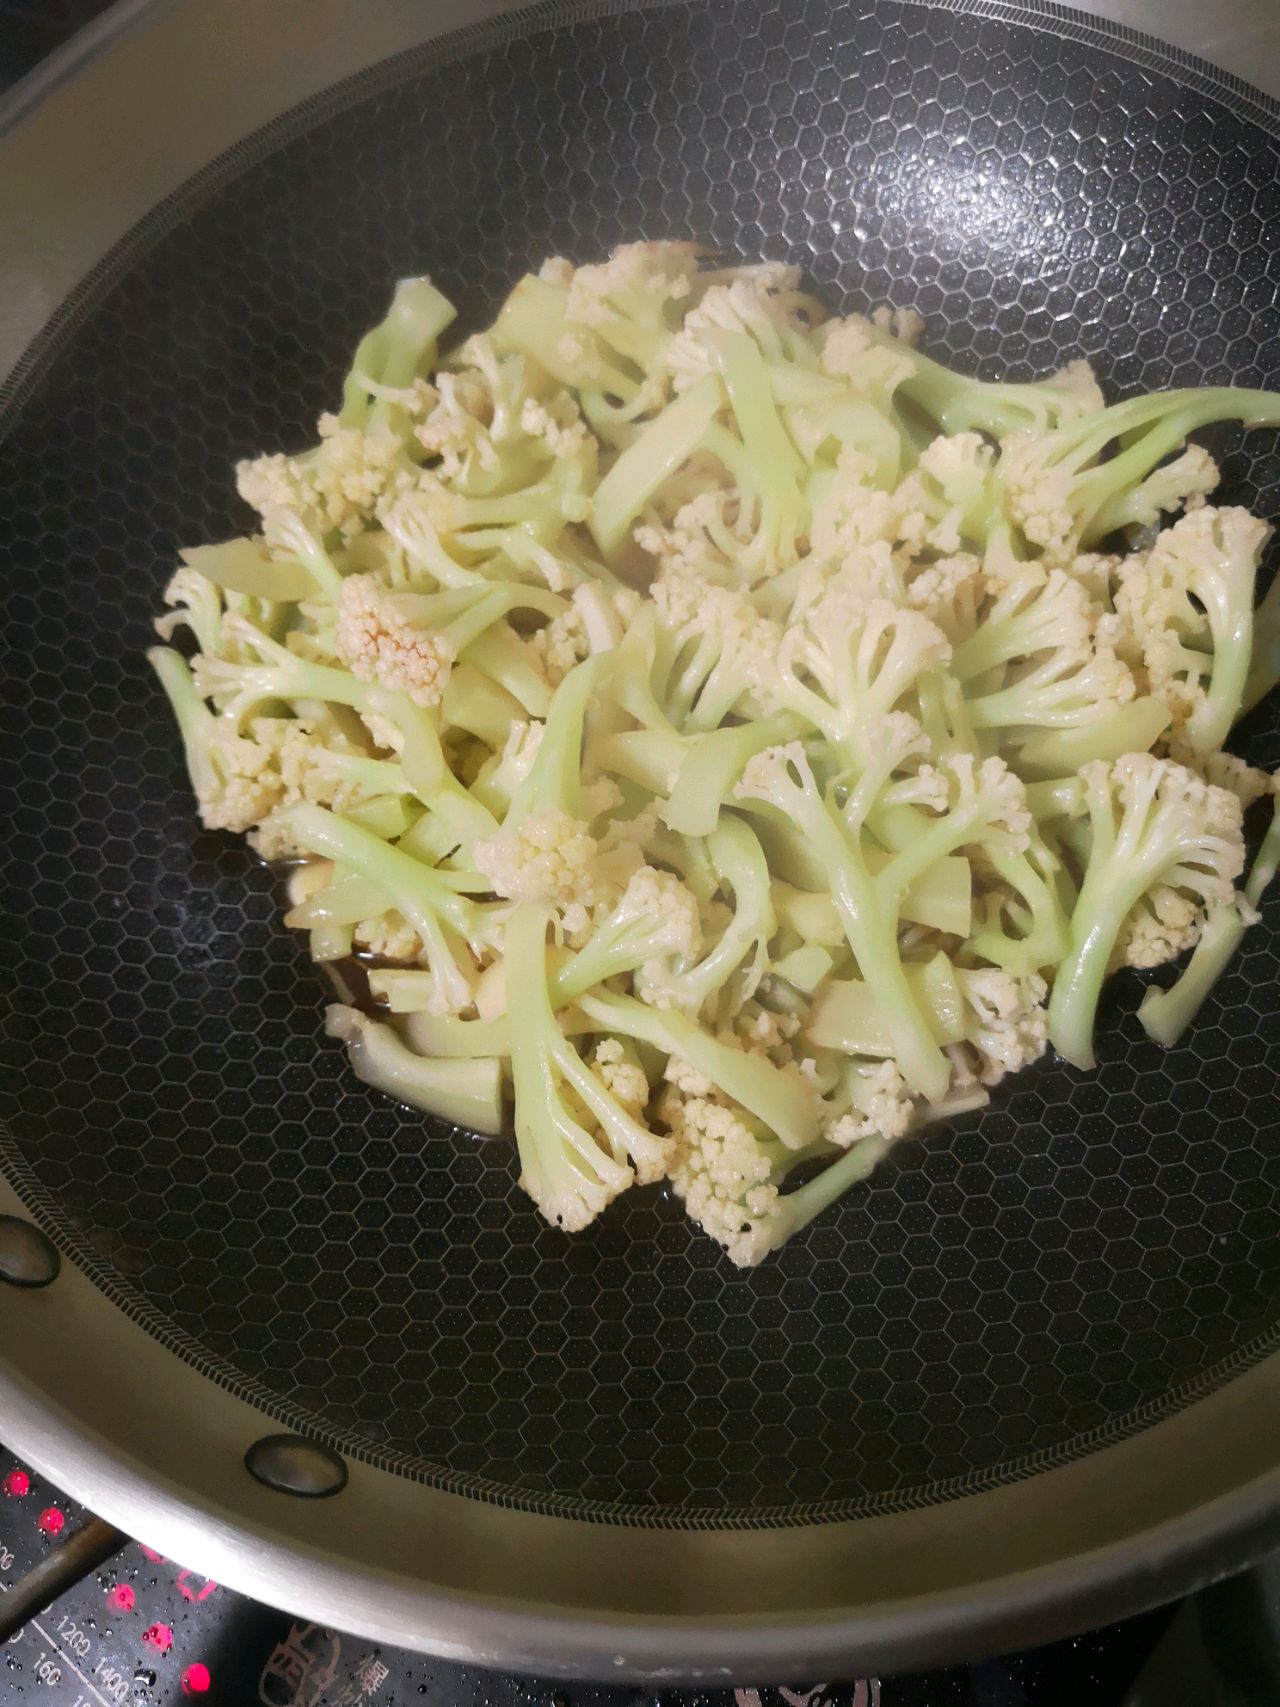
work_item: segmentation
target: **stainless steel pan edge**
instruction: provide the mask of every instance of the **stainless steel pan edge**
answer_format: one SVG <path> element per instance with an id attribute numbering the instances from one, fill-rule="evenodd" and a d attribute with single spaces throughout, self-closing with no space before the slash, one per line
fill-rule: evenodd
<path id="1" fill-rule="evenodd" d="M 932 1508 L 810 1528 L 698 1533 L 576 1523 L 469 1501 L 354 1463 L 347 1492 L 314 1505 L 265 1492 L 242 1470 L 243 1449 L 270 1426 L 265 1416 L 172 1357 L 69 1265 L 47 1293 L 6 1293 L 0 1313 L 0 1437 L 106 1517 L 222 1582 L 306 1616 L 449 1656 L 563 1675 L 751 1682 L 806 1673 L 917 1667 L 1069 1633 L 1184 1592 L 1280 1543 L 1280 1474 L 1271 1465 L 1280 1360 L 1261 1362 L 1206 1401 L 1129 1440 L 1037 1477 Z M 265 9 L 248 0 L 158 0 L 118 7 L 87 50 L 74 48 L 0 113 L 0 225 L 8 234 L 0 268 L 0 368 L 11 367 L 60 301 L 130 225 L 219 152 L 308 95 L 420 38 L 512 9 L 504 3 L 282 0 Z M 1210 42 L 1192 8 L 1121 4 L 1105 10 L 1132 27 L 1149 24 L 1279 89 L 1275 55 L 1260 58 L 1259 6 L 1218 8 Z M 132 153 L 112 116 L 141 98 L 154 104 L 158 129 Z M 0 1183 L 0 1210 L 22 1212 L 18 1197 Z M 173 106 L 197 84 L 205 96 L 196 108 Z M 75 1364 L 49 1348 L 80 1347 Z M 293 51 L 304 19 L 308 53 Z"/>
<path id="2" fill-rule="evenodd" d="M 263 1490 L 243 1471 L 242 1452 L 265 1429 L 262 1413 L 199 1376 L 116 1310 L 104 1315 L 90 1281 L 66 1265 L 53 1288 L 6 1296 L 0 1374 L 0 1434 L 34 1463 L 107 1518 L 219 1581 L 303 1616 L 450 1657 L 556 1674 L 653 1680 L 744 1681 L 823 1673 L 915 1668 L 1067 1634 L 1191 1590 L 1280 1542 L 1280 1472 L 1269 1466 L 1269 1438 L 1280 1392 L 1280 1361 L 1262 1362 L 1212 1397 L 1128 1441 L 1040 1476 L 935 1507 L 813 1527 L 754 1531 L 680 1532 L 569 1522 L 465 1499 L 353 1462 L 348 1490 L 332 1501 L 302 1502 Z M 0 1189 L 0 1212 L 19 1207 L 8 1189 Z M 55 1348 L 78 1346 L 74 1364 Z"/>

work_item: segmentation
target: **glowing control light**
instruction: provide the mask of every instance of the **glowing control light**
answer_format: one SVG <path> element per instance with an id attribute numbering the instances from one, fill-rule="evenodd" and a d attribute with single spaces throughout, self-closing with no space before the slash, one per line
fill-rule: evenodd
<path id="1" fill-rule="evenodd" d="M 183 1672 L 181 1682 L 183 1694 L 205 1694 L 211 1686 L 211 1676 L 207 1667 L 199 1661 L 188 1666 Z"/>
<path id="2" fill-rule="evenodd" d="M 0 1485 L 5 1495 L 15 1497 L 24 1497 L 30 1490 L 30 1481 L 28 1475 L 23 1470 L 13 1470 L 4 1477 L 3 1481 Z"/>
<path id="3" fill-rule="evenodd" d="M 118 1583 L 109 1590 L 107 1596 L 107 1604 L 110 1609 L 120 1611 L 131 1611 L 135 1604 L 135 1591 L 128 1583 Z"/>
<path id="4" fill-rule="evenodd" d="M 161 1653 L 168 1653 L 172 1647 L 173 1641 L 173 1631 L 169 1625 L 162 1623 L 152 1623 L 143 1634 L 142 1639 L 143 1643 L 152 1647 Z"/>
<path id="5" fill-rule="evenodd" d="M 56 1536 L 63 1530 L 65 1523 L 65 1515 L 55 1507 L 50 1506 L 41 1511 L 37 1520 L 37 1526 L 45 1535 Z"/>

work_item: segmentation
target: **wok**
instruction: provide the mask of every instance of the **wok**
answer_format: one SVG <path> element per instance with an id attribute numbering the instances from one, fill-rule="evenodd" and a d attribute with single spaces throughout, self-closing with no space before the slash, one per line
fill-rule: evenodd
<path id="1" fill-rule="evenodd" d="M 1085 355 L 1114 394 L 1172 384 L 1280 384 L 1280 111 L 1273 100 L 1182 51 L 1056 6 L 985 0 L 697 0 L 690 4 L 355 4 L 353 0 L 193 0 L 122 6 L 7 105 L 0 152 L 0 415 L 9 729 L 1 854 L 9 908 L 0 1095 L 0 1270 L 36 1284 L 0 1288 L 0 1435 L 102 1515 L 209 1576 L 313 1619 L 444 1654 L 563 1674 L 720 1681 L 929 1665 L 1072 1631 L 1184 1591 L 1280 1542 L 1280 1162 L 1274 1057 L 1280 965 L 1274 903 L 1187 1043 L 1166 1056 L 1139 1033 L 1123 983 L 1104 1019 L 1095 1076 L 1046 1061 L 945 1134 L 900 1148 L 873 1181 L 758 1272 L 735 1273 L 666 1199 L 638 1192 L 573 1241 L 544 1227 L 518 1191 L 509 1149 L 446 1133 L 365 1091 L 319 1034 L 323 985 L 278 919 L 274 880 L 238 844 L 197 830 L 175 736 L 140 656 L 176 548 L 239 528 L 229 469 L 237 455 L 302 444 L 396 276 L 427 269 L 477 324 L 523 268 L 558 250 L 584 259 L 632 236 L 696 235 L 730 252 L 797 258 L 834 308 L 911 303 L 929 316 L 929 348 L 990 376 L 1033 376 Z M 1231 433 L 1215 442 L 1229 494 L 1280 520 L 1277 440 Z M 1268 39 L 1249 8 L 1217 8 L 1220 53 L 1265 69 Z M 1277 716 L 1264 708 L 1242 732 L 1249 758 L 1280 762 Z M 282 1433 L 316 1446 L 261 1448 Z"/>

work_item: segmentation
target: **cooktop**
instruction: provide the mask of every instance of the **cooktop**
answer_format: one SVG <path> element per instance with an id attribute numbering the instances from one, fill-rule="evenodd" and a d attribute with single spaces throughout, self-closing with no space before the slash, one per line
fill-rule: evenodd
<path id="1" fill-rule="evenodd" d="M 0 1652 L 0 1707 L 252 1707 L 567 1707 L 1119 1707 L 1174 1614 L 1167 1608 L 1072 1641 L 947 1672 L 838 1681 L 797 1680 L 793 1686 L 692 1692 L 563 1684 L 478 1670 L 363 1641 L 253 1602 L 134 1541 L 28 1621 Z M 2 1592 L 73 1537 L 89 1514 L 25 1464 L 0 1448 L 0 1588 Z M 1183 1697 L 1161 1693 L 1161 1707 L 1179 1707 Z"/>

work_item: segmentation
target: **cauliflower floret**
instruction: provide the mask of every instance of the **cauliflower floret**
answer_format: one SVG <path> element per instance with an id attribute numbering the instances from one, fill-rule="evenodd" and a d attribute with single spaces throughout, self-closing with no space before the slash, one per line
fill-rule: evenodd
<path id="1" fill-rule="evenodd" d="M 302 857 L 306 851 L 297 843 L 288 811 L 274 807 L 247 835 L 248 844 L 261 859 L 269 863 L 289 861 Z"/>
<path id="2" fill-rule="evenodd" d="M 963 509 L 981 495 L 990 480 L 995 460 L 995 450 L 975 431 L 935 437 L 920 454 L 918 468 L 935 481 L 949 504 Z"/>
<path id="3" fill-rule="evenodd" d="M 259 718 L 250 726 L 257 739 L 274 750 L 287 804 L 306 802 L 328 806 L 343 813 L 367 795 L 368 789 L 347 774 L 342 764 L 343 757 L 364 755 L 335 728 L 326 728 L 321 736 L 312 718 L 284 719 Z"/>
<path id="4" fill-rule="evenodd" d="M 423 952 L 423 945 L 417 933 L 398 911 L 391 909 L 385 913 L 359 921 L 354 927 L 353 936 L 355 943 L 372 956 L 401 964 L 413 964 L 419 960 Z"/>
<path id="5" fill-rule="evenodd" d="M 734 690 L 767 689 L 773 680 L 783 631 L 779 625 L 761 614 L 746 594 L 687 574 L 663 575 L 650 589 L 660 622 L 673 633 L 679 645 L 695 647 L 688 682 L 704 676 L 691 690 L 695 699 L 714 674 L 717 689 L 734 698 Z"/>
<path id="6" fill-rule="evenodd" d="M 1201 934 L 1202 914 L 1195 902 L 1178 891 L 1165 885 L 1158 885 L 1143 898 L 1127 919 L 1119 937 L 1113 962 L 1141 969 L 1150 969 L 1167 963 L 1195 944 Z"/>
<path id="7" fill-rule="evenodd" d="M 954 646 L 971 634 L 976 627 L 985 590 L 985 578 L 982 561 L 972 554 L 959 554 L 939 559 L 913 576 L 906 589 L 907 603 L 937 626 Z"/>
<path id="8" fill-rule="evenodd" d="M 163 598 L 169 612 L 155 619 L 153 625 L 158 637 L 171 642 L 179 626 L 187 626 L 194 636 L 199 650 L 212 653 L 218 649 L 222 611 L 221 590 L 204 575 L 184 565 L 175 571 L 164 591 Z"/>
<path id="9" fill-rule="evenodd" d="M 1001 758 L 992 757 L 979 761 L 970 753 L 962 751 L 943 755 L 936 765 L 924 764 L 912 780 L 914 800 L 943 811 L 959 819 L 971 819 L 976 837 L 982 827 L 1004 830 L 1010 851 L 1023 851 L 1028 847 L 1032 820 L 1023 783 Z"/>
<path id="10" fill-rule="evenodd" d="M 542 674 L 550 686 L 557 687 L 572 670 L 590 654 L 590 644 L 582 612 L 576 603 L 571 602 L 565 611 L 551 619 L 531 637 L 529 644 Z"/>
<path id="11" fill-rule="evenodd" d="M 1063 564 L 1076 556 L 1077 519 L 1070 503 L 1076 476 L 1070 464 L 1055 465 L 1051 459 L 1056 446 L 1053 435 L 1029 429 L 1008 436 L 1001 445 L 1000 470 L 1009 514 L 1030 543 L 1042 549 L 1046 563 Z"/>
<path id="12" fill-rule="evenodd" d="M 881 332 L 894 336 L 899 342 L 914 348 L 919 342 L 926 328 L 926 320 L 914 307 L 893 307 L 889 305 L 880 305 L 872 312 L 871 321 Z"/>
<path id="13" fill-rule="evenodd" d="M 630 402 L 631 412 L 660 406 L 666 397 L 670 377 L 662 359 L 677 329 L 681 305 L 689 298 L 698 272 L 699 245 L 679 242 L 639 242 L 616 248 L 606 262 L 578 267 L 569 282 L 565 312 L 566 330 L 558 345 L 561 358 L 571 364 L 587 362 L 595 339 L 647 375 Z"/>
<path id="14" fill-rule="evenodd" d="M 1048 1019 L 1046 1006 L 1047 984 L 1037 973 L 1019 978 L 1001 970 L 985 968 L 961 974 L 961 982 L 972 1019 L 965 1046 L 976 1066 L 977 1081 L 989 1087 L 999 1083 L 1003 1077 L 1039 1059 L 1047 1047 Z"/>
<path id="15" fill-rule="evenodd" d="M 658 302 L 682 300 L 689 295 L 702 247 L 691 241 L 636 241 L 616 247 L 606 261 L 577 267 L 569 283 L 567 318 L 592 326 L 605 326 L 618 316 L 619 307 L 629 310 L 637 298 L 648 297 Z"/>
<path id="16" fill-rule="evenodd" d="M 890 492 L 874 484 L 875 465 L 865 453 L 847 447 L 837 455 L 836 477 L 814 508 L 810 525 L 810 542 L 814 556 L 841 559 L 882 541 L 902 547 L 909 561 L 928 549 L 947 555 L 957 553 L 960 542 L 956 512 L 949 511 L 939 519 L 931 520 L 929 499 L 921 480 L 914 472 Z"/>
<path id="17" fill-rule="evenodd" d="M 801 1029 L 802 1022 L 799 1014 L 776 1012 L 756 1006 L 739 1024 L 738 1039 L 748 1052 L 767 1056 L 781 1051 L 790 1060 L 791 1052 L 790 1045 Z"/>
<path id="18" fill-rule="evenodd" d="M 392 691 L 405 692 L 421 708 L 439 704 L 455 657 L 446 637 L 407 621 L 398 595 L 391 593 L 374 575 L 353 575 L 343 581 L 339 603 L 336 634 L 338 651 L 358 678 Z"/>
<path id="19" fill-rule="evenodd" d="M 369 733 L 375 747 L 398 755 L 402 752 L 404 743 L 403 733 L 393 721 L 377 712 L 365 710 L 360 712 L 360 720 Z"/>
<path id="20" fill-rule="evenodd" d="M 1043 383 L 1059 394 L 1059 419 L 1066 424 L 1083 416 L 1100 412 L 1105 406 L 1105 399 L 1091 364 L 1085 359 L 1076 359 L 1067 364 Z"/>
<path id="21" fill-rule="evenodd" d="M 1190 444 L 1179 456 L 1156 470 L 1136 489 L 1135 500 L 1131 505 L 1133 523 L 1140 527 L 1152 527 L 1158 524 L 1162 514 L 1183 508 L 1192 513 L 1204 506 L 1206 496 L 1215 490 L 1220 480 L 1220 472 L 1215 461 L 1203 447 Z"/>
<path id="22" fill-rule="evenodd" d="M 897 1139 L 907 1134 L 916 1122 L 918 1102 L 892 1059 L 856 1071 L 851 1089 L 852 1110 L 829 1125 L 823 1135 L 843 1149 L 858 1141 L 877 1135 L 889 1139 Z"/>
<path id="23" fill-rule="evenodd" d="M 335 415 L 323 414 L 319 421 L 320 443 L 304 456 L 271 455 L 239 462 L 236 471 L 238 492 L 263 518 L 270 538 L 275 516 L 282 511 L 318 517 L 322 532 L 335 529 L 348 538 L 360 532 L 375 516 L 380 506 L 411 483 L 414 476 L 398 434 L 387 425 L 375 425 L 366 430 L 342 426 Z M 415 392 L 415 408 L 422 402 Z"/>
<path id="24" fill-rule="evenodd" d="M 1119 556 L 1094 551 L 1077 553 L 1064 566 L 1066 572 L 1082 585 L 1088 596 L 1099 605 L 1105 605 L 1110 601 L 1115 582 L 1124 560 Z"/>
<path id="25" fill-rule="evenodd" d="M 499 456 L 490 434 L 493 410 L 492 394 L 482 375 L 471 369 L 457 373 L 442 371 L 437 375 L 435 405 L 415 430 L 415 436 L 430 456 L 440 458 L 437 471 L 445 480 L 456 480 L 465 476 L 473 464 L 480 470 L 491 472 L 498 468 Z"/>
<path id="26" fill-rule="evenodd" d="M 1071 951 L 1056 971 L 1050 1010 L 1050 1036 L 1057 1050 L 1075 1066 L 1093 1066 L 1092 1032 L 1101 982 L 1114 958 L 1128 913 L 1158 886 L 1171 886 L 1206 907 L 1231 903 L 1244 858 L 1240 800 L 1229 790 L 1210 784 L 1188 768 L 1147 753 L 1129 753 L 1109 764 L 1096 760 L 1081 767 L 1081 813 L 1089 816 L 1088 860 L 1071 919 Z"/>
<path id="27" fill-rule="evenodd" d="M 736 1111 L 707 1095 L 684 1092 L 674 1087 L 660 1101 L 657 1113 L 671 1131 L 672 1141 L 666 1175 L 690 1217 L 726 1251 L 737 1266 L 753 1266 L 763 1253 L 758 1228 L 776 1211 L 779 1195 L 771 1180 L 772 1162 Z"/>
<path id="28" fill-rule="evenodd" d="M 700 953 L 702 945 L 702 925 L 696 897 L 683 881 L 670 872 L 643 864 L 628 879 L 617 910 L 620 917 L 661 921 L 665 952 L 681 959 L 692 959 Z"/>
<path id="29" fill-rule="evenodd" d="M 638 546 L 658 560 L 658 573 L 671 579 L 687 573 L 699 578 L 709 572 L 723 579 L 726 571 L 740 574 L 742 552 L 750 541 L 736 530 L 741 508 L 736 491 L 719 484 L 724 472 L 716 467 L 701 467 L 694 457 L 685 469 L 698 488 L 675 505 L 666 521 L 654 507 L 646 513 L 647 519 L 634 530 L 633 537 Z"/>
<path id="30" fill-rule="evenodd" d="M 283 798 L 284 789 L 272 749 L 247 736 L 237 734 L 232 727 L 214 723 L 207 745 L 208 771 L 197 785 L 196 793 L 201 819 L 207 828 L 243 833 L 262 821 Z"/>
<path id="31" fill-rule="evenodd" d="M 1208 783 L 1234 794 L 1240 803 L 1242 810 L 1246 810 L 1257 801 L 1276 792 L 1280 774 L 1270 774 L 1225 751 L 1217 750 L 1201 755 L 1188 755 L 1177 749 L 1176 744 L 1171 744 L 1171 757 L 1195 770 Z"/>
<path id="32" fill-rule="evenodd" d="M 1175 721 L 1174 737 L 1195 752 L 1207 753 L 1221 746 L 1238 714 L 1251 660 L 1253 609 L 1258 561 L 1270 532 L 1269 526 L 1240 507 L 1205 508 L 1191 511 L 1158 537 L 1148 554 L 1131 558 L 1122 566 L 1115 604 L 1124 644 L 1144 665 L 1150 692 L 1167 706 Z"/>
<path id="33" fill-rule="evenodd" d="M 682 1097 L 699 1098 L 711 1098 L 717 1093 L 712 1081 L 682 1058 L 673 1055 L 669 1057 L 665 1067 L 663 1077 Z"/>
<path id="34" fill-rule="evenodd" d="M 520 428 L 527 436 L 540 440 L 555 457 L 581 455 L 585 446 L 594 446 L 595 441 L 578 414 L 577 406 L 567 392 L 560 392 L 549 402 L 545 403 L 531 397 L 524 400 L 520 416 Z"/>
<path id="35" fill-rule="evenodd" d="M 559 808 L 531 815 L 515 826 L 473 843 L 471 857 L 474 867 L 491 882 L 496 895 L 519 902 L 540 902 L 556 909 L 571 936 L 585 930 L 591 909 L 609 899 L 610 886 L 601 869 L 599 844 L 587 825 Z"/>
<path id="36" fill-rule="evenodd" d="M 673 376 L 673 387 L 678 393 L 685 390 L 705 375 L 719 369 L 715 335 L 720 330 L 752 336 L 768 354 L 780 354 L 779 329 L 789 324 L 789 302 L 785 293 L 794 292 L 800 278 L 796 269 L 783 269 L 778 275 L 739 277 L 727 284 L 712 285 L 684 318 L 682 325 L 666 351 L 665 364 Z"/>
<path id="37" fill-rule="evenodd" d="M 606 1037 L 597 1044 L 591 1061 L 600 1080 L 632 1118 L 642 1122 L 649 1097 L 649 1084 L 642 1068 L 628 1055 L 619 1039 Z M 652 1183 L 638 1175 L 638 1183 Z"/>
<path id="38" fill-rule="evenodd" d="M 822 368 L 831 376 L 848 380 L 856 393 L 871 398 L 886 397 L 917 372 L 917 365 L 907 350 L 883 343 L 876 335 L 877 328 L 864 317 L 856 314 L 826 321 L 816 334 Z"/>

